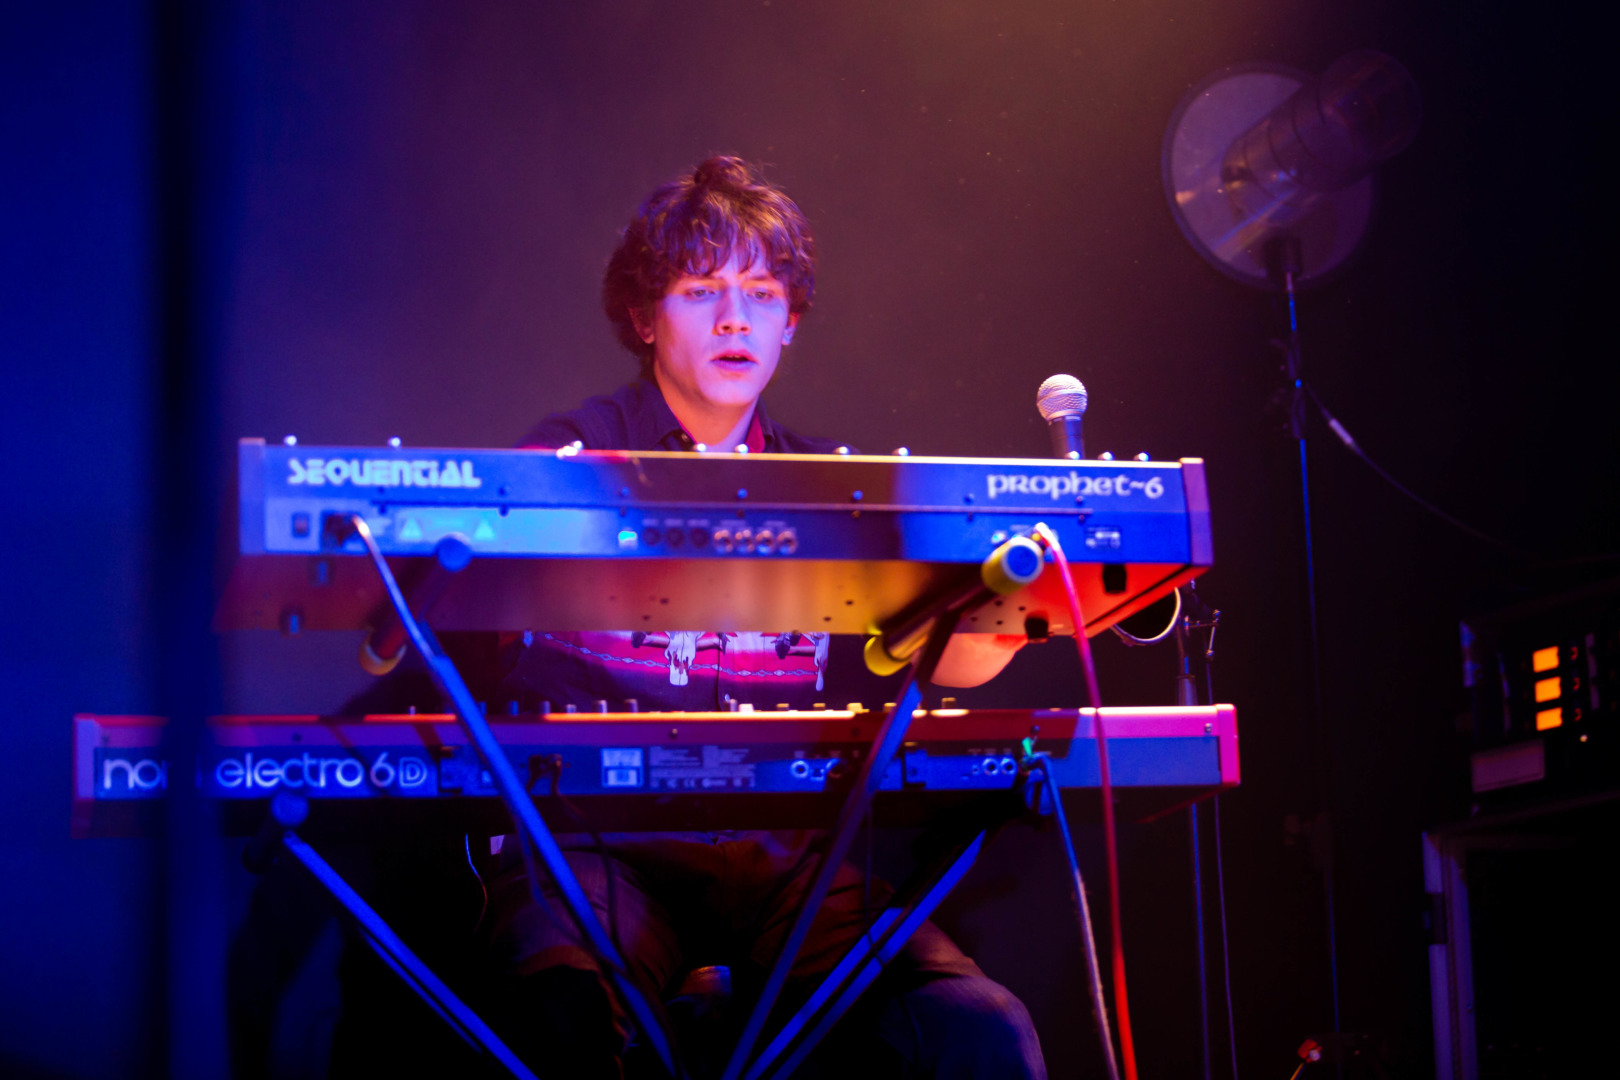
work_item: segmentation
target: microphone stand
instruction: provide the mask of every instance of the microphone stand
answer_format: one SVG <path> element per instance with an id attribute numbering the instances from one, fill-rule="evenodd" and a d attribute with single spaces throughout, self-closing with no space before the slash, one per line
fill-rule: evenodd
<path id="1" fill-rule="evenodd" d="M 1310 722 L 1305 743 L 1311 754 L 1317 790 L 1318 814 L 1313 828 L 1324 832 L 1310 845 L 1320 856 L 1329 957 L 1333 1031 L 1340 1031 L 1340 986 L 1336 926 L 1334 858 L 1331 828 L 1331 791 L 1328 774 L 1328 746 L 1323 698 L 1318 609 L 1306 435 L 1308 394 L 1303 378 L 1297 310 L 1296 282 L 1303 271 L 1303 253 L 1299 237 L 1285 235 L 1272 238 L 1264 245 L 1268 274 L 1281 287 L 1287 303 L 1288 331 L 1282 343 L 1288 398 L 1289 432 L 1297 444 L 1300 475 L 1309 635 L 1309 672 L 1311 688 Z"/>
<path id="2" fill-rule="evenodd" d="M 1196 936 L 1202 1075 L 1203 1080 L 1212 1080 L 1210 1042 L 1209 990 L 1204 900 L 1201 867 L 1199 806 L 1196 800 L 1188 803 L 1188 819 Z M 1197 706 L 1200 697 L 1191 662 L 1191 615 L 1185 612 L 1178 612 L 1173 628 L 1173 637 L 1177 652 L 1176 703 L 1180 706 Z"/>
<path id="3" fill-rule="evenodd" d="M 1212 675 L 1214 636 L 1220 620 L 1221 610 L 1210 608 L 1197 593 L 1196 582 L 1188 582 L 1183 596 L 1178 589 L 1178 602 L 1172 621 L 1164 631 L 1149 638 L 1137 638 L 1116 625 L 1113 632 L 1129 647 L 1154 645 L 1169 639 L 1175 643 L 1177 656 L 1175 701 L 1180 708 L 1215 704 Z M 1202 1080 L 1213 1080 L 1210 1032 L 1208 955 L 1199 802 L 1188 802 L 1189 853 L 1194 907 L 1199 997 L 1201 1072 Z M 1237 1077 L 1235 1029 L 1230 992 L 1230 963 L 1226 940 L 1225 899 L 1220 847 L 1219 792 L 1212 795 L 1217 875 L 1217 897 L 1220 907 L 1223 983 L 1226 989 L 1227 1031 L 1233 1078 Z M 1195 650 L 1193 631 L 1208 630 L 1203 649 Z M 1202 654 L 1196 668 L 1193 657 L 1196 650 Z M 1202 692 L 1197 669 L 1203 670 Z"/>

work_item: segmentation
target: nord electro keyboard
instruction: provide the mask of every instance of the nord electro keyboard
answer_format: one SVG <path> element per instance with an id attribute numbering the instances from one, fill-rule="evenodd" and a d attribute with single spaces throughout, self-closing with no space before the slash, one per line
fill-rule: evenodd
<path id="1" fill-rule="evenodd" d="M 849 779 L 869 750 L 882 713 L 856 708 L 795 712 L 568 714 L 490 718 L 496 738 L 548 818 L 568 831 L 579 827 L 549 806 L 553 783 L 601 829 L 729 828 L 828 825 L 842 798 L 841 780 Z M 362 801 L 445 805 L 446 800 L 499 815 L 495 786 L 452 716 L 423 714 L 357 717 L 227 716 L 210 719 L 199 762 L 179 769 L 164 754 L 162 718 L 81 715 L 74 719 L 74 832 L 83 835 L 118 830 L 131 820 L 132 804 L 161 799 L 170 783 L 192 777 L 208 797 L 246 803 L 289 790 L 321 803 Z M 1052 775 L 1064 789 L 1091 789 L 1099 784 L 1094 710 L 937 710 L 916 712 L 902 751 L 885 773 L 877 801 L 877 818 L 889 823 L 923 818 L 964 794 L 1012 790 L 1018 780 L 1025 737 L 1050 756 Z M 1239 782 L 1235 709 L 1225 706 L 1103 709 L 1114 788 L 1127 818 L 1146 819 Z"/>
<path id="2" fill-rule="evenodd" d="M 974 573 L 995 546 L 1044 522 L 1055 531 L 1072 563 L 1089 628 L 1097 632 L 1196 576 L 1214 561 L 1202 460 L 1172 462 L 786 455 L 313 447 L 242 440 L 239 450 L 239 551 L 217 620 L 221 629 L 352 629 L 374 624 L 385 601 L 350 522 L 361 516 L 407 586 L 448 539 L 472 560 L 434 600 L 430 622 L 441 630 L 773 629 L 862 634 L 958 576 Z M 1046 574 L 1024 590 L 967 615 L 959 630 L 1020 633 L 1031 616 L 1058 634 L 1073 630 L 1056 575 Z"/>

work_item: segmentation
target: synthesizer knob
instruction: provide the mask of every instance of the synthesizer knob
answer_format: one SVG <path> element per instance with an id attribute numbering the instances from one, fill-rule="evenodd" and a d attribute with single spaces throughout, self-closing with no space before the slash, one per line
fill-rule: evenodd
<path id="1" fill-rule="evenodd" d="M 771 530 L 762 528 L 755 533 L 754 543 L 756 552 L 763 555 L 771 554 L 775 551 L 776 540 L 775 536 Z"/>
<path id="2" fill-rule="evenodd" d="M 1150 456 L 1147 453 L 1143 452 L 1135 455 L 1135 460 L 1139 462 L 1146 462 L 1150 460 Z"/>
<path id="3" fill-rule="evenodd" d="M 908 448 L 903 446 L 897 448 L 892 452 L 894 456 L 904 457 L 909 456 L 910 452 Z"/>
<path id="4" fill-rule="evenodd" d="M 779 553 L 785 555 L 790 555 L 796 552 L 798 544 L 796 533 L 793 529 L 781 529 L 777 535 L 776 548 Z"/>
<path id="5" fill-rule="evenodd" d="M 397 436 L 392 436 L 387 441 L 387 445 L 391 448 L 397 449 L 401 447 L 403 441 Z"/>
<path id="6" fill-rule="evenodd" d="M 733 536 L 729 529 L 722 526 L 713 530 L 711 540 L 716 550 L 725 553 L 731 553 L 734 545 Z"/>
<path id="7" fill-rule="evenodd" d="M 733 540 L 737 550 L 744 553 L 752 553 L 754 545 L 754 534 L 747 526 L 736 530 L 733 535 Z"/>
<path id="8" fill-rule="evenodd" d="M 1114 457 L 1111 452 L 1105 451 L 1099 455 L 1098 460 L 1107 461 L 1113 461 Z"/>
<path id="9" fill-rule="evenodd" d="M 284 446 L 293 447 L 297 445 L 297 437 L 290 434 L 284 437 Z"/>

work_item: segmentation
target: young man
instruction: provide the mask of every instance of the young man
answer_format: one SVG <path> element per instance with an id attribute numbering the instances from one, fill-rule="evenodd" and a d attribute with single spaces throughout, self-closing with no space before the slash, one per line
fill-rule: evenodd
<path id="1" fill-rule="evenodd" d="M 622 342 L 641 359 L 641 378 L 615 393 L 540 422 L 525 445 L 557 447 L 578 441 L 587 449 L 684 450 L 833 453 L 837 443 L 798 435 L 772 422 L 760 398 L 814 297 L 814 245 L 803 213 L 739 158 L 717 157 L 653 193 L 640 209 L 610 260 L 603 287 L 604 307 Z M 769 968 L 815 870 L 812 833 L 617 834 L 606 838 L 607 854 L 573 850 L 569 861 L 605 919 L 615 927 L 633 973 L 644 986 L 667 990 L 686 968 L 728 965 L 743 1001 Z M 643 709 L 716 709 L 731 702 L 808 707 L 827 682 L 826 636 L 776 627 L 770 633 L 716 634 L 689 628 L 661 628 L 655 632 L 527 634 L 503 688 L 509 696 L 589 708 L 597 701 L 634 698 Z M 1038 1041 L 1022 1004 L 984 974 L 934 926 L 927 923 L 839 1031 L 822 1060 L 840 1057 L 873 1075 L 932 1077 L 1044 1077 Z M 509 979 L 499 1007 L 502 1032 L 542 1076 L 614 1076 L 631 1031 L 574 935 L 532 902 L 514 851 L 491 893 L 492 946 Z M 792 972 L 799 991 L 828 970 L 864 929 L 869 903 L 881 903 L 887 889 L 845 865 Z M 980 639 L 956 639 L 942 664 L 941 683 L 981 683 L 1003 667 L 1022 639 Z"/>

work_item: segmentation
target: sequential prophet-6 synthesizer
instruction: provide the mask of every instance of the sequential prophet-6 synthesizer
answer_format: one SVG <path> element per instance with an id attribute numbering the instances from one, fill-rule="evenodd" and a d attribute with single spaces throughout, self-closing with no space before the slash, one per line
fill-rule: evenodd
<path id="1" fill-rule="evenodd" d="M 405 579 L 449 538 L 471 553 L 471 563 L 436 600 L 431 623 L 442 630 L 616 630 L 684 625 L 726 630 L 767 627 L 863 634 L 935 587 L 975 570 L 996 545 L 1043 522 L 1055 531 L 1074 566 L 1089 630 L 1099 631 L 1200 574 L 1214 561 L 1203 461 L 1180 462 L 612 452 L 311 447 L 243 440 L 239 450 L 240 554 L 218 615 L 219 628 L 351 629 L 369 625 L 383 597 L 350 524 L 359 515 Z M 1015 632 L 1033 615 L 1057 634 L 1073 630 L 1056 575 L 1044 575 L 1024 590 L 967 616 L 961 630 Z"/>
<path id="2" fill-rule="evenodd" d="M 491 729 L 544 810 L 553 789 L 577 801 L 602 828 L 668 828 L 722 822 L 724 827 L 827 824 L 870 742 L 882 714 L 857 708 L 795 712 L 566 714 L 491 718 Z M 495 788 L 452 716 L 400 715 L 342 718 L 307 716 L 225 716 L 210 720 L 199 759 L 186 769 L 167 758 L 162 718 L 81 715 L 74 720 L 74 829 L 81 834 L 120 830 L 133 805 L 162 799 L 170 783 L 188 775 L 211 797 L 246 804 L 289 790 L 322 803 L 455 803 L 495 810 Z M 1052 775 L 1064 789 L 1092 789 L 1099 783 L 1094 710 L 938 710 L 916 713 L 903 751 L 884 778 L 877 811 L 889 821 L 919 818 L 962 795 L 1011 790 L 1017 781 L 1026 736 L 1050 756 Z M 1125 815 L 1149 818 L 1239 782 L 1235 709 L 1223 706 L 1103 709 L 1113 781 Z"/>

